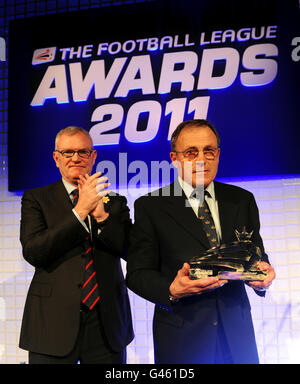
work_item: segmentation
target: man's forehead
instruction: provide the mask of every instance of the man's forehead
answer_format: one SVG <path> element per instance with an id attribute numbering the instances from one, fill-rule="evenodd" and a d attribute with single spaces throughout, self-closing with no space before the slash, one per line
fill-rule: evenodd
<path id="1" fill-rule="evenodd" d="M 214 132 L 207 126 L 189 126 L 184 128 L 183 128 L 178 137 L 177 141 L 188 141 L 193 140 L 198 138 L 202 140 L 206 139 L 212 141 L 216 141 L 217 143 L 217 138 Z M 205 145 L 207 144 L 206 142 Z"/>
<path id="2" fill-rule="evenodd" d="M 80 132 L 78 132 L 72 135 L 68 135 L 66 132 L 59 138 L 58 142 L 58 146 L 80 146 L 83 148 L 90 148 L 92 147 L 92 143 L 89 137 Z"/>

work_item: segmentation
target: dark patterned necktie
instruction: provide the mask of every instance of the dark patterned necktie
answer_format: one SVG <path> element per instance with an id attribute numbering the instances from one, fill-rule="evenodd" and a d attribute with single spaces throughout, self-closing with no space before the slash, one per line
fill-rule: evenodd
<path id="1" fill-rule="evenodd" d="M 198 213 L 198 217 L 202 224 L 205 233 L 209 241 L 211 247 L 215 247 L 215 246 L 219 245 L 216 229 L 212 216 L 205 198 L 204 197 L 203 203 L 199 205 Z M 210 194 L 206 191 L 205 190 L 205 195 L 209 195 Z"/>
<path id="2" fill-rule="evenodd" d="M 100 299 L 98 285 L 96 278 L 96 274 L 93 256 L 93 251 L 92 240 L 90 234 L 85 239 L 84 246 L 86 255 L 86 259 L 84 275 L 84 283 L 82 287 L 82 303 L 90 309 L 92 309 L 99 300 Z M 72 201 L 74 206 L 77 204 L 79 196 L 79 192 L 76 188 L 72 193 Z M 85 221 L 89 228 L 88 222 L 88 217 Z"/>

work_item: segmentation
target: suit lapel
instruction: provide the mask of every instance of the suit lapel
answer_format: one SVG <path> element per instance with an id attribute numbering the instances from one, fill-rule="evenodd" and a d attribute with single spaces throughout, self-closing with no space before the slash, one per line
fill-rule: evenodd
<path id="1" fill-rule="evenodd" d="M 238 212 L 238 206 L 232 201 L 231 196 L 227 193 L 223 186 L 223 184 L 215 181 L 214 184 L 215 188 L 215 192 L 218 203 L 219 216 L 222 234 L 222 239 L 221 243 L 227 243 L 235 240 L 235 233 L 234 235 L 236 217 Z"/>
<path id="2" fill-rule="evenodd" d="M 203 246 L 207 249 L 210 248 L 209 242 L 203 230 L 201 223 L 195 214 L 177 180 L 175 180 L 170 186 L 170 196 L 164 197 L 164 203 L 165 203 L 163 208 L 167 214 L 181 226 L 184 230 L 188 232 Z M 176 192 L 180 190 L 180 193 Z"/>
<path id="3" fill-rule="evenodd" d="M 168 214 L 170 216 L 199 242 L 207 249 L 210 248 L 209 242 L 204 232 L 201 224 L 190 205 L 177 180 L 175 180 L 170 186 L 170 196 L 163 199 L 165 203 L 163 208 Z M 224 188 L 223 184 L 215 181 L 214 184 L 216 197 L 218 202 L 219 216 L 222 234 L 222 238 L 221 243 L 227 243 L 235 240 L 235 234 L 234 234 L 236 218 L 238 213 L 238 205 L 232 200 L 231 195 L 228 194 L 226 188 Z M 178 193 L 179 189 L 181 193 Z"/>
<path id="4" fill-rule="evenodd" d="M 55 200 L 57 208 L 58 208 L 64 212 L 65 211 L 70 211 L 73 207 L 73 205 L 66 189 L 62 181 L 63 180 L 58 180 L 57 182 L 51 185 L 51 189 L 50 192 Z"/>

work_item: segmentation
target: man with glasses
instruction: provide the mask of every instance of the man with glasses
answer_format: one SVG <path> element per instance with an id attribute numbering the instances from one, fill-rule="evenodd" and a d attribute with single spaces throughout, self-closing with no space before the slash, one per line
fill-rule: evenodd
<path id="1" fill-rule="evenodd" d="M 209 248 L 236 240 L 235 230 L 242 231 L 244 226 L 248 232 L 253 231 L 252 241 L 262 249 L 263 261 L 259 262 L 260 268 L 268 273 L 264 281 L 246 282 L 262 297 L 276 275 L 268 261 L 259 232 L 260 225 L 257 206 L 253 195 L 242 188 L 214 181 L 217 173 L 220 154 L 220 138 L 214 126 L 206 120 L 198 119 L 181 123 L 174 131 L 171 140 L 171 159 L 179 174 L 178 178 L 170 185 L 136 200 L 135 205 L 135 220 L 132 231 L 127 266 L 127 281 L 129 289 L 155 304 L 153 327 L 155 363 L 259 363 L 249 302 L 243 281 L 221 280 L 217 277 L 210 277 L 194 280 L 189 278 L 189 260 Z"/>
<path id="2" fill-rule="evenodd" d="M 20 347 L 29 351 L 29 363 L 36 364 L 121 363 L 126 363 L 126 346 L 133 338 L 130 305 L 121 266 L 120 259 L 126 257 L 127 238 L 131 223 L 125 197 L 109 194 L 107 178 L 101 176 L 100 172 L 91 175 L 97 154 L 93 147 L 92 140 L 88 132 L 78 127 L 71 126 L 60 131 L 56 137 L 53 158 L 63 178 L 52 184 L 24 192 L 22 200 L 21 225 L 20 236 L 24 259 L 36 268 L 29 290 L 24 310 L 20 339 Z"/>

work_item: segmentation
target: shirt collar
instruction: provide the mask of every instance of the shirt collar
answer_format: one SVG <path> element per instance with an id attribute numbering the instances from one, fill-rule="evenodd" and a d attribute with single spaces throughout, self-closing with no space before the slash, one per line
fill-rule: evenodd
<path id="1" fill-rule="evenodd" d="M 185 194 L 187 198 L 190 198 L 194 190 L 193 186 L 186 182 L 179 176 L 178 177 L 178 181 Z M 215 195 L 214 182 L 212 181 L 207 187 L 205 190 L 208 191 L 212 199 L 215 200 Z"/>
<path id="2" fill-rule="evenodd" d="M 216 200 L 215 196 L 215 192 L 214 183 L 213 180 L 208 186 L 206 189 L 206 190 L 210 195 L 210 196 L 214 201 Z"/>
<path id="3" fill-rule="evenodd" d="M 69 195 L 74 191 L 75 188 L 76 190 L 76 186 L 73 185 L 62 178 L 62 181 Z"/>
<path id="4" fill-rule="evenodd" d="M 190 184 L 186 182 L 179 176 L 178 177 L 178 181 L 187 198 L 191 198 L 190 197 L 192 194 L 194 190 L 194 188 Z"/>

